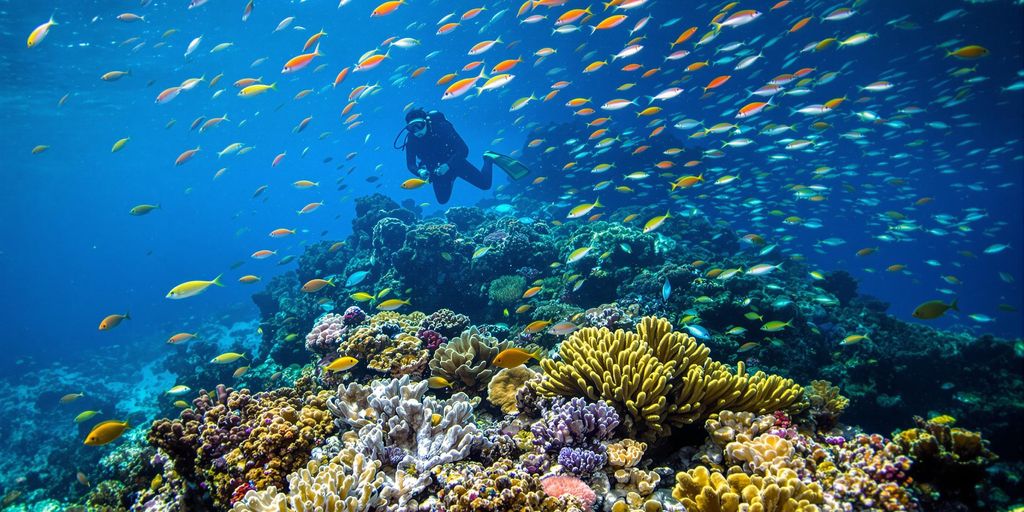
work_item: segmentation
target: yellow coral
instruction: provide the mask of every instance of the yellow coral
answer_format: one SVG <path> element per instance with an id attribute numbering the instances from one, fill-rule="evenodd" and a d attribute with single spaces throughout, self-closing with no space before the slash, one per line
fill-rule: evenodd
<path id="1" fill-rule="evenodd" d="M 673 331 L 671 323 L 664 319 L 645 316 L 637 326 L 637 332 L 589 328 L 576 331 L 560 345 L 560 360 L 545 360 L 540 363 L 546 375 L 538 390 L 549 395 L 582 396 L 594 401 L 606 399 L 626 415 L 626 427 L 649 438 L 668 436 L 671 426 L 681 426 L 725 409 L 763 413 L 785 408 L 800 399 L 803 390 L 791 380 L 761 372 L 748 376 L 741 361 L 734 371 L 728 366 L 708 358 L 709 349 L 687 334 Z"/>
<path id="2" fill-rule="evenodd" d="M 501 409 L 504 414 L 518 414 L 516 399 L 517 391 L 524 386 L 527 381 L 537 378 L 539 374 L 524 365 L 516 367 L 503 369 L 495 374 L 488 384 L 488 401 Z"/>
<path id="3" fill-rule="evenodd" d="M 646 443 L 627 438 L 607 445 L 608 464 L 617 468 L 631 468 L 636 466 L 641 460 L 647 447 Z"/>
<path id="4" fill-rule="evenodd" d="M 817 512 L 824 498 L 821 488 L 816 483 L 804 484 L 793 470 L 784 469 L 766 476 L 750 476 L 734 467 L 727 476 L 718 471 L 712 472 L 702 466 L 685 472 L 676 473 L 677 483 L 673 490 L 673 497 L 682 503 L 688 512 L 809 512 Z"/>
<path id="5" fill-rule="evenodd" d="M 288 476 L 289 493 L 280 493 L 272 486 L 262 491 L 249 491 L 242 500 L 235 504 L 233 510 L 237 512 L 284 512 L 316 510 L 327 512 L 361 512 L 375 510 L 380 503 L 378 492 L 385 482 L 384 474 L 377 471 L 381 463 L 345 449 L 340 455 L 323 464 L 311 460 L 304 468 Z"/>

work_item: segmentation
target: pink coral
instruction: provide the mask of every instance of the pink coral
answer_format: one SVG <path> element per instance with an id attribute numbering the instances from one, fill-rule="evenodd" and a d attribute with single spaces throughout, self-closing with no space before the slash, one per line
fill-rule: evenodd
<path id="1" fill-rule="evenodd" d="M 315 324 L 311 331 L 307 334 L 305 345 L 308 350 L 321 354 L 329 354 L 336 350 L 346 327 L 344 323 L 344 317 L 338 314 L 330 313 L 321 317 Z"/>
<path id="2" fill-rule="evenodd" d="M 559 497 L 566 495 L 574 496 L 582 501 L 586 510 L 590 510 L 597 498 L 596 493 L 584 482 L 578 478 L 566 475 L 558 475 L 544 478 L 541 482 L 544 492 L 550 496 Z"/>

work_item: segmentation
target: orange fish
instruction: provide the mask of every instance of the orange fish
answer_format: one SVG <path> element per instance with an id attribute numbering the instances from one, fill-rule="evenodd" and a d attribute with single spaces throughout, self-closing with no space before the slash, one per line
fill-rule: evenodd
<path id="1" fill-rule="evenodd" d="M 318 56 L 323 56 L 319 51 L 319 45 L 318 43 L 313 53 L 302 54 L 295 57 L 286 62 L 281 72 L 282 74 L 294 73 L 308 66 L 313 59 Z"/>
<path id="2" fill-rule="evenodd" d="M 183 152 L 176 158 L 175 162 L 175 166 L 179 166 L 185 163 L 194 157 L 195 154 L 200 150 L 200 146 L 195 147 L 197 148 L 187 150 Z"/>
<path id="3" fill-rule="evenodd" d="M 371 17 L 379 17 L 387 15 L 393 13 L 399 6 L 404 4 L 404 0 L 392 0 L 383 3 L 376 7 L 372 13 L 371 12 Z"/>
<path id="4" fill-rule="evenodd" d="M 124 320 L 131 319 L 127 311 L 124 315 L 116 314 L 112 314 L 107 316 L 103 319 L 99 325 L 99 330 L 108 330 L 112 329 L 120 324 Z"/>

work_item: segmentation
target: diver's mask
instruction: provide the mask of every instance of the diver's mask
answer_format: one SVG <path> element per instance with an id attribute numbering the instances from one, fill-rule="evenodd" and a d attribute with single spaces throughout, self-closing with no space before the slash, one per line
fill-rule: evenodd
<path id="1" fill-rule="evenodd" d="M 428 126 L 428 120 L 425 118 L 414 118 L 406 124 L 406 125 L 396 136 L 393 146 L 396 149 L 405 149 L 408 139 L 409 134 L 418 137 L 425 137 Z M 398 140 L 404 132 L 408 132 L 401 146 L 397 145 Z"/>
<path id="2" fill-rule="evenodd" d="M 427 126 L 427 120 L 423 118 L 417 118 L 419 119 L 414 119 L 407 124 L 406 126 L 409 133 L 415 136 L 420 137 L 424 136 L 426 132 Z"/>

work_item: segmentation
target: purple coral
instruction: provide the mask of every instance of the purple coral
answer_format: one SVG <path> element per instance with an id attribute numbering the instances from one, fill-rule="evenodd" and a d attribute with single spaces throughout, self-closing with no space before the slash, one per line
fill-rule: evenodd
<path id="1" fill-rule="evenodd" d="M 430 350 L 435 350 L 448 341 L 448 339 L 436 331 L 428 329 L 420 329 L 416 336 L 418 338 L 423 342 L 425 347 Z"/>
<path id="2" fill-rule="evenodd" d="M 589 403 L 584 399 L 577 397 L 568 401 L 556 404 L 546 411 L 541 420 L 532 425 L 531 430 L 534 435 L 534 444 L 549 452 L 555 452 L 564 447 L 586 448 L 598 452 L 603 452 L 602 440 L 609 438 L 619 423 L 619 417 L 614 408 L 603 403 Z"/>
<path id="3" fill-rule="evenodd" d="M 343 316 L 342 323 L 346 326 L 352 326 L 360 324 L 365 321 L 366 315 L 364 311 L 357 306 L 352 306 L 347 308 Z"/>
<path id="4" fill-rule="evenodd" d="M 607 461 L 607 455 L 601 451 L 601 453 L 584 448 L 579 448 L 563 447 L 559 452 L 558 461 L 566 471 L 578 475 L 588 475 L 603 468 Z"/>
<path id="5" fill-rule="evenodd" d="M 343 316 L 332 313 L 328 313 L 317 320 L 311 331 L 307 334 L 305 343 L 307 350 L 321 354 L 327 354 L 336 350 L 344 333 L 346 327 Z"/>

